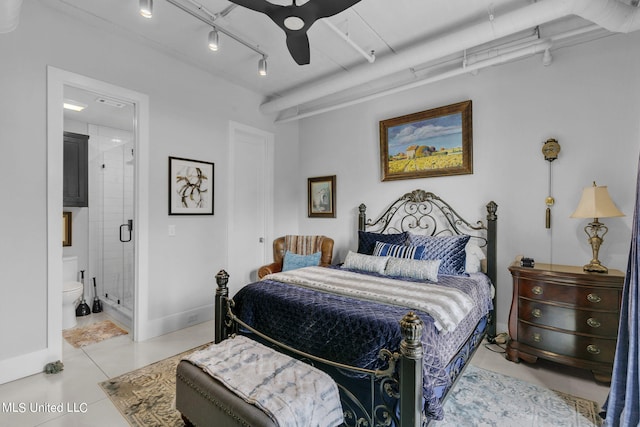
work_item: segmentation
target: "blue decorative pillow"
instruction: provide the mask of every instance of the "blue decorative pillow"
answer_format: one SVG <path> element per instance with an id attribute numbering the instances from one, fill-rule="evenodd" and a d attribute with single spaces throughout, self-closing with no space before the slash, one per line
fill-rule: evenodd
<path id="1" fill-rule="evenodd" d="M 317 266 L 320 264 L 321 252 L 317 252 L 309 255 L 300 255 L 286 250 L 283 261 L 283 266 L 282 271 L 287 271 L 305 267 L 313 266 Z"/>
<path id="2" fill-rule="evenodd" d="M 411 278 L 429 281 L 437 283 L 438 279 L 438 273 L 441 262 L 440 260 L 427 260 L 405 259 L 395 258 L 393 257 L 389 259 L 385 269 L 385 275 L 406 278 Z"/>
<path id="3" fill-rule="evenodd" d="M 409 233 L 407 244 L 426 247 L 423 253 L 422 259 L 429 260 L 439 259 L 441 262 L 439 269 L 439 274 L 452 275 L 466 275 L 465 270 L 466 253 L 465 247 L 470 238 L 468 235 L 452 236 L 425 236 Z"/>
<path id="4" fill-rule="evenodd" d="M 376 242 L 373 253 L 374 256 L 389 256 L 398 258 L 417 259 L 423 259 L 424 246 L 398 245 L 380 242 Z"/>
<path id="5" fill-rule="evenodd" d="M 363 254 L 356 253 L 349 251 L 341 268 L 375 273 L 384 274 L 385 269 L 387 262 L 391 257 L 382 257 Z"/>
<path id="6" fill-rule="evenodd" d="M 400 245 L 405 245 L 408 233 L 406 232 L 394 234 L 387 234 L 359 231 L 358 234 L 359 238 L 358 249 L 358 253 L 369 255 L 373 253 L 376 241 Z"/>

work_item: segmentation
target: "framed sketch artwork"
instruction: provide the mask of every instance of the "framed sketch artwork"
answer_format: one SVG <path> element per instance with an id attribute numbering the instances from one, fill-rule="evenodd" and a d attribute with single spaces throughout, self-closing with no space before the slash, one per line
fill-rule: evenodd
<path id="1" fill-rule="evenodd" d="M 336 218 L 336 201 L 335 197 L 336 191 L 336 175 L 331 176 L 308 178 L 308 217 L 331 218 Z"/>
<path id="2" fill-rule="evenodd" d="M 169 157 L 169 215 L 214 215 L 214 202 L 213 185 L 214 163 L 174 157 Z"/>
<path id="3" fill-rule="evenodd" d="M 380 126 L 380 156 L 382 181 L 468 174 L 472 174 L 472 101 L 468 100 L 463 102 L 381 121 Z"/>

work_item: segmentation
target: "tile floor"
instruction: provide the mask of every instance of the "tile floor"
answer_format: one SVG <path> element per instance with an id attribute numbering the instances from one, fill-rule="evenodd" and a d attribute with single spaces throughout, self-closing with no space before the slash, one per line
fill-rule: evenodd
<path id="1" fill-rule="evenodd" d="M 101 427 L 128 427 L 127 423 L 97 383 L 211 341 L 213 336 L 213 322 L 207 322 L 142 342 L 133 342 L 129 335 L 116 337 L 96 344 L 77 349 L 64 342 L 64 372 L 54 375 L 38 374 L 0 386 L 0 420 L 0 426 L 23 427 L 39 426 L 52 427 L 72 427 L 76 426 Z M 517 364 L 507 361 L 501 353 L 494 352 L 482 345 L 472 360 L 473 364 L 488 370 L 502 373 L 553 389 L 589 399 L 602 404 L 607 396 L 609 388 L 594 382 L 589 372 L 570 368 L 543 361 L 530 365 L 523 363 Z M 100 313 L 81 318 L 79 324 L 105 320 L 106 314 Z M 50 404 L 50 408 L 31 410 L 31 402 Z M 13 401 L 15 410 L 20 411 L 19 403 L 25 405 L 23 412 L 11 412 L 6 405 Z M 53 412 L 60 403 L 63 407 L 64 413 Z"/>

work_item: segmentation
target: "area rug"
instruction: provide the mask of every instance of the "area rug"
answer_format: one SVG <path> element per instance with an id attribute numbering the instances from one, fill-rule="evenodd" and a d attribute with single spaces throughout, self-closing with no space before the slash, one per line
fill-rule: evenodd
<path id="1" fill-rule="evenodd" d="M 439 427 L 480 426 L 510 427 L 514 426 L 533 427 L 592 427 L 601 425 L 602 421 L 598 414 L 598 406 L 595 402 L 548 389 L 511 377 L 469 365 L 444 404 L 445 419 L 434 424 Z"/>
<path id="2" fill-rule="evenodd" d="M 100 342 L 113 337 L 128 334 L 128 332 L 109 320 L 106 320 L 86 326 L 64 330 L 63 335 L 64 339 L 75 348 L 83 347 L 92 344 Z"/>
<path id="3" fill-rule="evenodd" d="M 507 376 L 469 365 L 445 403 L 445 420 L 429 424 L 439 427 L 489 427 L 511 427 L 515 426 L 530 427 L 593 427 L 601 425 L 597 404 L 591 401 L 554 391 Z M 179 413 L 174 408 L 176 367 L 183 356 L 206 346 L 199 347 L 100 383 L 100 385 L 131 426 L 138 427 L 165 426 L 173 427 L 184 426 Z"/>
<path id="4" fill-rule="evenodd" d="M 131 426 L 138 427 L 164 426 L 171 427 L 185 426 L 179 412 L 174 408 L 176 380 L 176 369 L 179 362 L 186 355 L 210 345 L 206 344 L 184 352 L 100 383 L 101 387 Z"/>

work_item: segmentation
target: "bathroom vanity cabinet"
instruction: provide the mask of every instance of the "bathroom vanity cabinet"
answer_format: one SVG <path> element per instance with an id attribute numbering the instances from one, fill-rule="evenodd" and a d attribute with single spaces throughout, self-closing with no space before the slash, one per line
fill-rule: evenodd
<path id="1" fill-rule="evenodd" d="M 64 157 L 63 180 L 63 207 L 88 207 L 88 144 L 89 136 L 70 132 L 64 132 Z"/>

